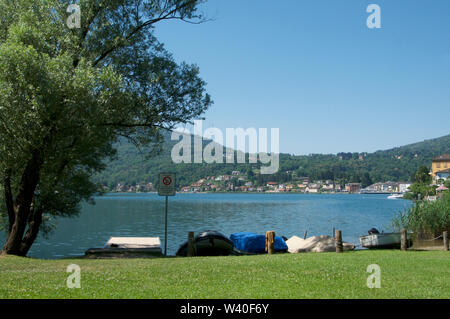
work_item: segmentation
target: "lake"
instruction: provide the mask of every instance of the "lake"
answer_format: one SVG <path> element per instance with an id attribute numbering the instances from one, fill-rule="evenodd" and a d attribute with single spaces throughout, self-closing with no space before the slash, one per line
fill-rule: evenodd
<path id="1" fill-rule="evenodd" d="M 179 247 L 187 238 L 188 231 L 218 230 L 228 236 L 234 232 L 248 231 L 263 234 L 269 230 L 274 230 L 277 236 L 289 236 L 296 235 L 302 238 L 306 229 L 309 236 L 326 234 L 331 236 L 333 227 L 342 231 L 344 241 L 359 244 L 359 236 L 365 234 L 371 228 L 388 231 L 392 217 L 397 212 L 410 206 L 412 202 L 405 200 L 389 200 L 386 195 L 342 194 L 241 194 L 226 193 L 222 194 L 179 194 L 169 198 L 168 255 L 174 255 Z M 57 220 L 57 227 L 48 240 L 39 236 L 28 255 L 32 257 L 52 259 L 83 255 L 88 248 L 103 247 L 110 236 L 160 237 L 164 251 L 164 240 L 165 198 L 154 194 L 121 194 L 115 193 L 96 198 L 96 205 L 84 204 L 80 215 L 75 218 L 62 218 Z M 0 232 L 1 245 L 6 237 Z"/>

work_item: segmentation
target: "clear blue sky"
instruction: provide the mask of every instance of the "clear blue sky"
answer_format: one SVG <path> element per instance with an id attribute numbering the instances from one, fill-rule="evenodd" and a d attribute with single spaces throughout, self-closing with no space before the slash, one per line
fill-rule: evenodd
<path id="1" fill-rule="evenodd" d="M 450 134 L 450 0 L 421 1 L 411 0 L 380 1 L 339 0 L 211 0 L 201 8 L 213 20 L 200 25 L 192 25 L 180 22 L 166 22 L 156 27 L 156 35 L 177 60 L 197 64 L 215 103 L 205 115 L 204 127 L 232 128 L 275 127 L 280 128 L 280 151 L 284 153 L 302 154 L 317 153 L 336 153 L 342 151 L 371 152 Z M 381 7 L 381 29 L 368 29 L 366 8 L 373 2 Z"/>

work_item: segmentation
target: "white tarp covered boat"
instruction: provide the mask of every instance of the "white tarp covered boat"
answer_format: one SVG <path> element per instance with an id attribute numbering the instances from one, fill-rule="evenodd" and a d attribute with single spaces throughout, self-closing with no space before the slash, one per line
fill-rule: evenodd
<path id="1" fill-rule="evenodd" d="M 305 239 L 295 236 L 293 236 L 286 241 L 288 248 L 289 253 L 314 252 L 336 252 L 336 241 L 333 237 L 326 235 L 322 235 L 320 236 L 315 236 Z M 355 248 L 355 244 L 343 242 L 343 246 L 344 250 L 352 250 Z"/>

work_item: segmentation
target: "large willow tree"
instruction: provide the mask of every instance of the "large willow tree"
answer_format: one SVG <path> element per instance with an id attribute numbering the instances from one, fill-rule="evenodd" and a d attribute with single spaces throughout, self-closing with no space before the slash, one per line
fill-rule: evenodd
<path id="1" fill-rule="evenodd" d="M 67 13 L 69 1 L 53 0 L 0 0 L 0 152 L 1 204 L 0 219 L 8 235 L 1 253 L 25 256 L 49 217 L 77 215 L 81 201 L 90 200 L 99 188 L 91 180 L 91 176 L 104 168 L 104 160 L 115 156 L 114 144 L 124 137 L 137 145 L 144 146 L 160 141 L 161 130 L 172 128 L 179 123 L 186 123 L 202 114 L 212 104 L 209 95 L 205 93 L 205 83 L 199 77 L 199 70 L 195 65 L 177 64 L 155 37 L 153 31 L 155 24 L 174 19 L 197 23 L 203 19 L 198 13 L 199 0 L 76 0 L 82 10 L 80 28 L 69 28 L 66 22 L 71 13 Z"/>

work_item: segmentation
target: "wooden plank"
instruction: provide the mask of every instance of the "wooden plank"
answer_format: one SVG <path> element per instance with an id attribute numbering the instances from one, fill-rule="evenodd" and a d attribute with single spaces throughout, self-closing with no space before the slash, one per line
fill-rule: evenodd
<path id="1" fill-rule="evenodd" d="M 161 248 L 90 248 L 85 253 L 85 257 L 88 258 L 147 258 L 160 257 L 162 256 L 162 252 Z"/>

